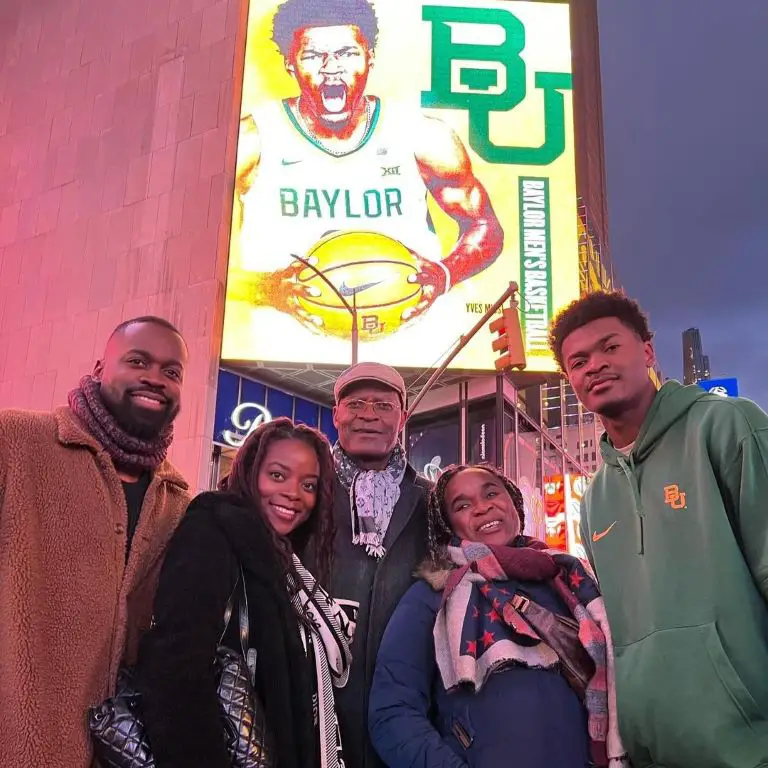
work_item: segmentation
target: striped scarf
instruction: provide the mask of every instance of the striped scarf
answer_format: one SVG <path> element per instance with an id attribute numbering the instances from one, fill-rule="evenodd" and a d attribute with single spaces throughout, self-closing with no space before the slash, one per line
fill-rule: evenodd
<path id="1" fill-rule="evenodd" d="M 293 607 L 308 618 L 311 629 L 305 624 L 301 623 L 302 637 L 308 658 L 314 663 L 315 673 L 313 699 L 314 721 L 319 743 L 321 768 L 345 768 L 333 688 L 343 688 L 349 679 L 351 663 L 352 626 L 343 610 L 318 584 L 295 554 L 292 561 L 303 584 L 297 590 L 291 589 Z"/>
<path id="2" fill-rule="evenodd" d="M 465 541 L 447 548 L 447 555 L 455 568 L 448 578 L 434 632 L 437 662 L 446 689 L 465 683 L 479 690 L 492 672 L 513 662 L 531 667 L 555 668 L 559 661 L 555 652 L 541 640 L 533 628 L 512 605 L 516 580 L 548 582 L 563 601 L 578 624 L 578 638 L 594 663 L 595 671 L 587 687 L 585 699 L 593 765 L 609 766 L 609 757 L 619 757 L 621 753 L 610 755 L 609 728 L 616 728 L 615 722 L 609 722 L 615 696 L 612 675 L 612 660 L 599 610 L 602 600 L 596 584 L 579 560 L 569 555 L 547 550 L 545 543 L 520 535 L 513 546 L 491 546 Z"/>

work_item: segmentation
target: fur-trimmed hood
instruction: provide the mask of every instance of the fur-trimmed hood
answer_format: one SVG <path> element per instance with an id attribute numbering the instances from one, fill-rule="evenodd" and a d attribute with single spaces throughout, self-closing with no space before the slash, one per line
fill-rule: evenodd
<path id="1" fill-rule="evenodd" d="M 426 581 L 435 592 L 442 592 L 446 587 L 450 574 L 457 566 L 449 560 L 447 556 L 443 553 L 436 561 L 429 557 L 422 561 L 414 573 L 415 577 Z"/>

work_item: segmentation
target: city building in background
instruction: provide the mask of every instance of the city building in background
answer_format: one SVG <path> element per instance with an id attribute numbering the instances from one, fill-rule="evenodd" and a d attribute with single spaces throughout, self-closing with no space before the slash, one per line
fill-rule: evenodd
<path id="1" fill-rule="evenodd" d="M 696 384 L 699 380 L 710 377 L 709 362 L 709 357 L 704 355 L 703 351 L 701 334 L 698 328 L 689 328 L 683 332 L 682 336 L 683 358 L 683 380 L 684 384 Z"/>
<path id="2" fill-rule="evenodd" d="M 352 34 L 355 42 L 327 55 L 338 70 L 354 47 L 356 87 L 344 90 L 342 78 L 317 86 L 309 57 L 296 60 L 290 16 L 275 24 L 278 1 L 214 0 L 167 3 L 133 0 L 30 3 L 4 0 L 0 44 L 0 407 L 51 409 L 91 369 L 112 327 L 132 316 L 157 313 L 180 327 L 191 353 L 171 457 L 198 490 L 216 485 L 241 440 L 262 421 L 283 414 L 317 427 L 333 439 L 332 388 L 339 371 L 352 360 L 351 319 L 358 316 L 359 357 L 397 365 L 414 396 L 448 350 L 513 280 L 520 285 L 527 370 L 495 374 L 490 331 L 484 328 L 422 402 L 405 435 L 410 459 L 427 476 L 455 461 L 490 461 L 503 467 L 525 492 L 530 531 L 578 552 L 578 499 L 599 461 L 599 423 L 581 407 L 558 372 L 546 345 L 547 325 L 557 310 L 585 292 L 618 287 L 609 256 L 596 0 L 570 4 L 523 0 L 377 1 L 378 37 L 336 27 L 333 34 Z M 343 114 L 348 99 L 357 99 L 363 121 L 353 150 L 315 132 L 300 102 Z M 482 217 L 460 201 L 481 200 Z"/>

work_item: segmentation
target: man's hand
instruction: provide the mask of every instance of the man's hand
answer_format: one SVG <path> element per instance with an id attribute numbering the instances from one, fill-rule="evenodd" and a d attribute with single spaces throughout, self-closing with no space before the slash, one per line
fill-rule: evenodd
<path id="1" fill-rule="evenodd" d="M 422 300 L 415 306 L 404 311 L 401 319 L 406 322 L 420 316 L 429 309 L 438 297 L 446 293 L 449 288 L 449 274 L 447 268 L 438 263 L 416 256 L 419 272 L 408 278 L 408 282 L 419 284 L 423 287 Z"/>

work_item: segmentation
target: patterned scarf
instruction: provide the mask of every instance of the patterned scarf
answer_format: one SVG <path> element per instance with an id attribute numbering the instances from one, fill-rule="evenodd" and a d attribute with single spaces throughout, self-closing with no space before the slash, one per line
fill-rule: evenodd
<path id="1" fill-rule="evenodd" d="M 173 437 L 173 426 L 168 424 L 155 440 L 147 440 L 133 437 L 121 428 L 106 407 L 101 396 L 99 383 L 90 375 L 86 375 L 80 381 L 79 387 L 70 391 L 68 399 L 70 408 L 83 423 L 88 431 L 103 447 L 116 465 L 153 471 L 164 461 Z"/>
<path id="2" fill-rule="evenodd" d="M 592 605 L 601 605 L 602 601 L 596 584 L 579 560 L 569 555 L 547 550 L 545 543 L 520 535 L 513 546 L 490 546 L 466 541 L 447 547 L 447 555 L 454 567 L 448 579 L 434 629 L 436 656 L 444 685 L 449 690 L 465 682 L 478 691 L 492 672 L 511 663 L 541 668 L 555 668 L 559 662 L 556 653 L 544 643 L 532 627 L 512 604 L 517 581 L 548 582 L 566 605 L 579 626 L 579 639 L 594 663 L 595 672 L 588 684 L 585 699 L 593 765 L 607 766 L 610 698 L 609 685 L 609 666 L 612 686 L 612 665 L 609 661 L 606 635 L 601 625 L 599 609 L 593 616 Z"/>
<path id="3" fill-rule="evenodd" d="M 314 662 L 315 671 L 313 704 L 315 727 L 318 733 L 321 768 L 345 768 L 340 731 L 336 712 L 333 688 L 343 688 L 348 681 L 352 658 L 350 648 L 354 628 L 341 607 L 316 582 L 313 576 L 303 565 L 297 556 L 293 554 L 293 562 L 302 583 L 298 590 L 291 589 L 294 608 L 308 617 L 312 630 L 302 623 L 301 627 L 302 637 L 308 657 Z"/>
<path id="4" fill-rule="evenodd" d="M 381 560 L 385 553 L 383 542 L 396 504 L 400 496 L 400 488 L 405 472 L 407 464 L 402 447 L 396 444 L 389 458 L 388 464 L 384 470 L 361 470 L 337 442 L 333 449 L 333 453 L 337 474 L 344 487 L 349 491 L 353 534 L 353 543 L 366 547 L 367 554 Z"/>

